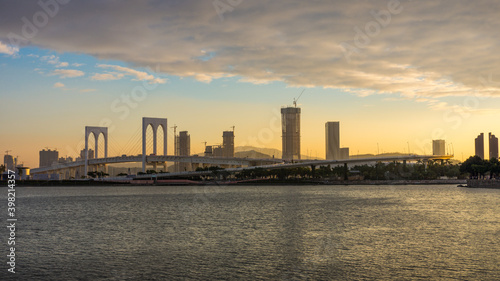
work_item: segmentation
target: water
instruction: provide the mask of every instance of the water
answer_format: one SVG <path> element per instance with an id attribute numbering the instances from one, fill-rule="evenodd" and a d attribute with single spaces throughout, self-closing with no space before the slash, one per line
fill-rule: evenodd
<path id="1" fill-rule="evenodd" d="M 500 280 L 500 190 L 467 189 L 450 186 L 235 186 L 225 187 L 214 186 L 210 187 L 26 187 L 17 189 L 16 275 L 8 273 L 6 264 L 8 251 L 5 238 L 1 246 L 4 259 L 1 263 L 0 280 L 225 280 L 229 279 L 274 280 L 367 280 L 371 279 L 426 280 L 430 279 L 451 280 Z M 6 188 L 1 188 L 1 208 L 6 209 Z M 1 237 L 8 237 L 7 229 L 1 228 Z"/>

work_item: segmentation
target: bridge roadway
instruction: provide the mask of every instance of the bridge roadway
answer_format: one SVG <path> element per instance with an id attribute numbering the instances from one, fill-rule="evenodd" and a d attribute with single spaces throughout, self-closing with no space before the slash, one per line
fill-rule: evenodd
<path id="1" fill-rule="evenodd" d="M 276 163 L 282 163 L 283 159 L 264 159 L 242 158 L 207 157 L 193 156 L 187 156 L 151 155 L 146 157 L 147 163 L 177 162 L 219 165 L 246 166 L 255 166 Z M 88 165 L 97 165 L 112 164 L 136 162 L 142 162 L 142 155 L 138 155 L 136 156 L 123 156 L 102 158 L 90 159 L 88 161 Z M 65 163 L 44 167 L 31 169 L 31 174 L 38 174 L 49 173 L 70 168 L 75 168 L 85 166 L 85 161 L 83 160 Z"/>
<path id="2" fill-rule="evenodd" d="M 353 164 L 363 164 L 375 162 L 409 161 L 428 160 L 448 160 L 453 158 L 453 155 L 409 155 L 407 156 L 377 157 L 339 160 L 301 160 L 301 162 L 296 163 L 276 164 L 235 168 L 224 169 L 225 172 L 233 173 L 245 170 L 249 170 L 261 168 L 270 170 L 273 169 L 289 168 L 319 166 Z M 182 172 L 141 175 L 136 176 L 136 179 L 149 179 L 153 177 L 160 178 L 179 177 L 210 175 L 214 173 L 211 171 L 192 171 L 190 172 Z"/>

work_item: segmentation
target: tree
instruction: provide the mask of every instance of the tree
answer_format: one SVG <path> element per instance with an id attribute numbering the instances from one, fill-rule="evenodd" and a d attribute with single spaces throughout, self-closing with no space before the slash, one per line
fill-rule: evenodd
<path id="1" fill-rule="evenodd" d="M 500 163 L 498 158 L 493 158 L 489 160 L 489 164 L 490 178 L 498 177 L 500 173 Z"/>
<path id="2" fill-rule="evenodd" d="M 489 169 L 489 165 L 487 162 L 476 155 L 477 156 L 472 156 L 462 163 L 460 167 L 460 172 L 463 173 L 468 173 L 470 176 L 470 178 L 477 178 L 481 175 L 482 177 Z"/>
<path id="3" fill-rule="evenodd" d="M 2 173 L 6 171 L 6 169 L 5 165 L 0 165 L 0 173 Z"/>

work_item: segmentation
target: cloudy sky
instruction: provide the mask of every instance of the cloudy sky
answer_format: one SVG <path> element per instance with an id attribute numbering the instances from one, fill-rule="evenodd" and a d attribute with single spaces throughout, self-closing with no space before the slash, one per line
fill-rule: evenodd
<path id="1" fill-rule="evenodd" d="M 377 153 L 377 143 L 380 152 L 402 152 L 431 153 L 431 139 L 445 139 L 459 160 L 473 154 L 473 140 L 481 132 L 500 135 L 500 45 L 498 33 L 500 29 L 500 1 L 296 1 L 292 0 L 110 1 L 43 0 L 37 1 L 1 1 L 0 6 L 0 87 L 1 107 L 0 150 L 13 150 L 27 166 L 38 166 L 38 151 L 44 147 L 57 148 L 61 155 L 73 156 L 82 144 L 84 126 L 108 125 L 112 131 L 111 154 L 136 153 L 136 138 L 143 116 L 168 118 L 170 125 L 191 132 L 191 153 L 201 153 L 205 140 L 210 144 L 220 143 L 223 131 L 235 125 L 236 145 L 282 148 L 278 109 L 289 104 L 306 88 L 299 102 L 302 112 L 302 154 L 324 157 L 324 122 L 341 121 L 341 145 L 350 147 L 351 154 Z M 173 153 L 171 136 L 168 150 Z"/>

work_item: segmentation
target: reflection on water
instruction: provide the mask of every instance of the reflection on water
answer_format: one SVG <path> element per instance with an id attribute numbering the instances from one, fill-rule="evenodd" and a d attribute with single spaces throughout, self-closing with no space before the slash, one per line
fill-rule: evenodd
<path id="1" fill-rule="evenodd" d="M 500 246 L 498 242 L 500 231 L 500 190 L 466 189 L 449 186 L 250 186 L 232 187 L 44 187 L 18 188 L 17 277 L 26 280 L 106 280 L 245 279 L 312 280 L 408 279 L 500 280 Z M 7 267 L 3 262 L 0 280 L 8 280 Z M 6 202 L 5 191 L 1 193 L 2 202 Z M 2 229 L 1 237 L 7 237 L 6 229 Z"/>

